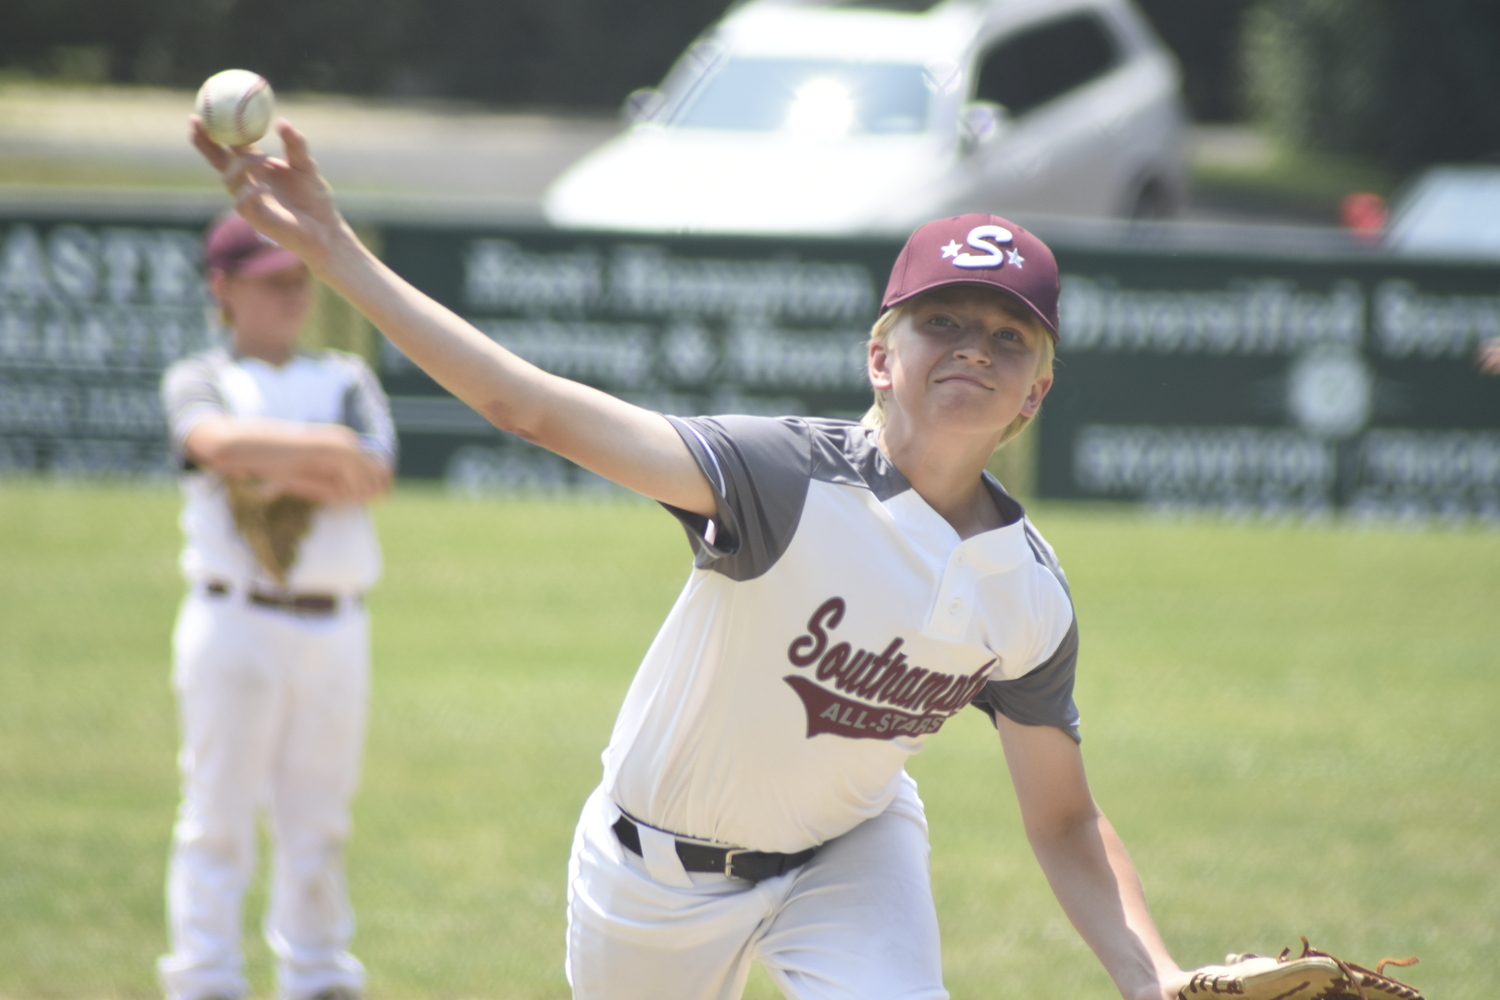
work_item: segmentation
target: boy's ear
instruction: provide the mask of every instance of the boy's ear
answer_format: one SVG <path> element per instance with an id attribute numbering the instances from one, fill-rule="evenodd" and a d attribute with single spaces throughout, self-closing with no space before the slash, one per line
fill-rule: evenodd
<path id="1" fill-rule="evenodd" d="M 1022 415 L 1031 417 L 1035 415 L 1048 391 L 1053 383 L 1053 377 L 1044 377 L 1036 380 L 1031 387 L 1021 409 Z"/>
<path id="2" fill-rule="evenodd" d="M 888 343 L 872 339 L 868 346 L 867 371 L 872 387 L 878 391 L 886 391 L 892 388 L 893 382 L 890 370 L 891 351 Z"/>

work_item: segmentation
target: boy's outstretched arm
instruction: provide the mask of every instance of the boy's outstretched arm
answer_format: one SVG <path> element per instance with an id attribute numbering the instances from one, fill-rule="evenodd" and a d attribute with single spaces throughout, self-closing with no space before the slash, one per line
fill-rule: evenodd
<path id="1" fill-rule="evenodd" d="M 303 136 L 284 120 L 276 125 L 286 150 L 286 159 L 273 158 L 251 147 L 233 150 L 213 142 L 194 116 L 191 141 L 223 178 L 239 213 L 258 230 L 301 256 L 315 274 L 347 299 L 412 360 L 438 382 L 501 429 L 521 436 L 643 495 L 704 516 L 716 514 L 712 491 L 685 444 L 664 416 L 638 407 L 597 390 L 550 374 L 517 357 L 395 274 L 363 246 L 337 210 L 331 190 L 318 173 Z"/>
<path id="2" fill-rule="evenodd" d="M 1050 726 L 1025 726 L 997 714 L 997 725 L 1029 841 L 1053 891 L 1069 919 L 1098 958 L 1126 1000 L 1172 1000 L 1188 978 L 1170 956 L 1151 919 L 1137 873 L 1120 839 L 1090 795 L 1079 746 L 1065 732 Z"/>

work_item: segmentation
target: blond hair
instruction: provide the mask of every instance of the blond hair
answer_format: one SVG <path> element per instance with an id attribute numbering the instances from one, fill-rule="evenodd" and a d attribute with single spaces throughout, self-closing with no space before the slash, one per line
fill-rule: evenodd
<path id="1" fill-rule="evenodd" d="M 868 343 L 888 344 L 896 324 L 914 300 L 910 300 L 887 310 L 878 317 L 871 329 Z M 878 431 L 886 425 L 888 390 L 874 390 L 873 402 L 860 421 L 865 427 Z M 1053 338 L 1045 333 L 1040 339 L 1040 347 L 1036 376 L 1049 378 L 1053 376 L 1055 349 Z M 996 451 L 1018 436 L 1036 415 L 1020 414 L 1005 428 L 996 446 Z"/>

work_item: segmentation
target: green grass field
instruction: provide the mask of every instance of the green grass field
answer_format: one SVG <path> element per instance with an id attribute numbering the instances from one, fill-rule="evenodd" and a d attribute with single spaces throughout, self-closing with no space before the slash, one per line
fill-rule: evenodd
<path id="1" fill-rule="evenodd" d="M 1093 789 L 1132 849 L 1163 933 L 1182 964 L 1220 961 L 1226 950 L 1277 951 L 1302 935 L 1357 962 L 1415 953 L 1423 960 L 1407 977 L 1437 1000 L 1495 1000 L 1500 975 L 1500 533 L 1409 533 L 1154 521 L 1126 512 L 1040 506 L 1034 516 L 1068 567 L 1085 635 L 1079 691 Z M 562 997 L 564 867 L 575 812 L 598 777 L 598 757 L 633 668 L 688 570 L 687 549 L 673 521 L 650 505 L 460 501 L 405 487 L 378 510 L 389 574 L 374 596 L 377 688 L 349 871 L 373 999 Z M 169 489 L 0 482 L 0 998 L 154 997 L 153 959 L 163 949 L 162 876 L 175 799 L 175 716 L 168 683 L 168 637 L 178 596 L 176 494 Z M 1026 848 L 994 735 L 977 711 L 958 716 L 912 765 L 928 805 L 949 987 L 955 998 L 1106 999 L 1116 994 L 1061 915 Z M 269 963 L 255 932 L 264 890 L 256 888 L 246 924 L 256 992 L 270 995 Z M 748 996 L 776 995 L 758 974 Z"/>

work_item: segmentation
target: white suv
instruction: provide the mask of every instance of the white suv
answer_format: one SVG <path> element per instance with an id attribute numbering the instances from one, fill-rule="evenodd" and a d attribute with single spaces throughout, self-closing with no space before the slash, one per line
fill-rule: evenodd
<path id="1" fill-rule="evenodd" d="M 553 225 L 614 230 L 831 235 L 900 234 L 937 216 L 975 211 L 1020 215 L 1170 217 L 1185 200 L 1184 114 L 1177 65 L 1129 0 L 753 0 L 736 7 L 683 54 L 658 90 L 637 91 L 626 104 L 632 128 L 575 163 L 549 188 L 543 208 Z"/>

